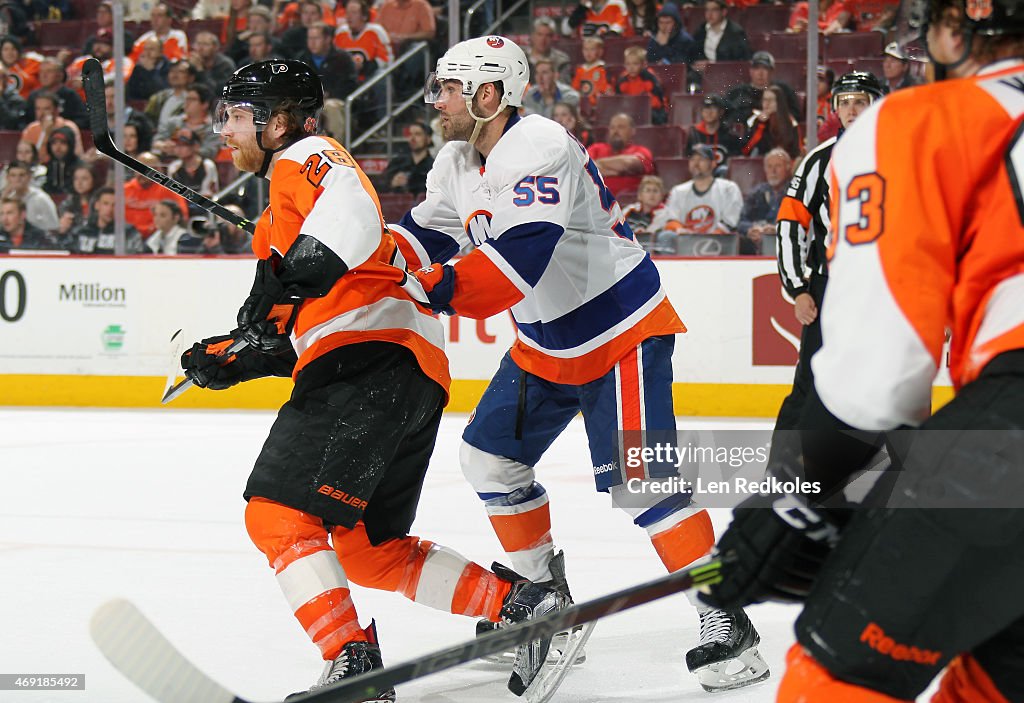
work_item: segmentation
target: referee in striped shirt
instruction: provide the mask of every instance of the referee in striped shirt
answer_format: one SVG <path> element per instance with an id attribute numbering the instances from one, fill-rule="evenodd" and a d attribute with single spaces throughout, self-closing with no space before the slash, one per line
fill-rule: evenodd
<path id="1" fill-rule="evenodd" d="M 814 387 L 810 359 L 822 344 L 819 315 L 828 276 L 826 251 L 830 232 L 828 167 L 834 145 L 844 130 L 851 125 L 858 115 L 884 94 L 880 81 L 871 73 L 855 71 L 841 76 L 832 88 L 832 101 L 842 126 L 840 134 L 821 143 L 805 157 L 798 167 L 777 214 L 778 266 L 783 286 L 793 300 L 796 317 L 803 326 L 799 354 L 792 391 L 783 402 L 775 426 L 776 431 L 797 429 L 805 398 Z"/>

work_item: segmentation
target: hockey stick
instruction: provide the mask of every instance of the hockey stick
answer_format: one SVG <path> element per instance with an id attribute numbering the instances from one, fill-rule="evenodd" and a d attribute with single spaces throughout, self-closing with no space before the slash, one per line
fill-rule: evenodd
<path id="1" fill-rule="evenodd" d="M 109 131 L 106 104 L 104 79 L 102 66 L 96 58 L 89 58 L 84 64 L 82 72 L 83 89 L 86 95 L 90 128 L 92 132 L 95 146 L 99 152 L 120 163 L 135 172 L 167 188 L 191 203 L 251 233 L 255 233 L 255 224 L 251 221 L 241 217 L 217 202 L 199 193 L 159 171 L 144 164 L 116 148 Z"/>
<path id="2" fill-rule="evenodd" d="M 720 580 L 721 561 L 714 562 L 678 571 L 656 580 L 637 585 L 539 618 L 500 629 L 470 641 L 426 655 L 416 660 L 378 670 L 290 699 L 298 703 L 355 703 L 384 689 L 407 682 L 543 637 L 686 590 L 716 583 Z M 133 683 L 160 703 L 251 703 L 229 691 L 193 665 L 127 600 L 113 600 L 100 607 L 94 615 L 90 626 L 92 638 L 106 658 Z"/>

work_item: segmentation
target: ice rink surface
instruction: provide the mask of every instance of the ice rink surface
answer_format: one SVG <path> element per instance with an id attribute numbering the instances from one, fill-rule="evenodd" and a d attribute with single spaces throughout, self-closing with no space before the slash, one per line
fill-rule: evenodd
<path id="1" fill-rule="evenodd" d="M 102 658 L 87 635 L 89 617 L 98 605 L 115 596 L 131 599 L 194 662 L 228 688 L 254 701 L 269 701 L 308 687 L 319 675 L 323 663 L 290 612 L 267 563 L 251 543 L 244 530 L 242 488 L 275 414 L 267 412 L 228 412 L 0 409 L 0 659 L 0 674 L 85 674 L 85 692 L 0 692 L 0 702 L 123 703 L 149 700 Z M 755 606 L 749 614 L 763 637 L 760 650 L 774 672 L 769 682 L 730 693 L 706 694 L 684 667 L 684 652 L 697 642 L 697 616 L 681 594 L 600 621 L 588 645 L 588 662 L 574 669 L 553 701 L 570 702 L 750 703 L 773 700 L 786 649 L 793 643 L 794 607 Z M 577 418 L 544 458 L 537 475 L 550 494 L 555 544 L 565 550 L 570 586 L 578 602 L 665 574 L 645 533 L 595 491 L 582 423 Z M 458 468 L 458 447 L 465 416 L 445 416 L 413 532 L 486 565 L 503 556 L 479 502 Z M 395 663 L 472 637 L 474 621 L 416 605 L 397 595 L 352 587 L 361 622 L 377 621 L 385 663 Z M 504 688 L 508 673 L 495 665 L 474 663 L 401 686 L 397 694 L 402 703 L 487 703 L 518 700 Z M 680 427 L 766 427 L 769 423 L 680 419 Z M 729 514 L 712 513 L 719 533 Z"/>

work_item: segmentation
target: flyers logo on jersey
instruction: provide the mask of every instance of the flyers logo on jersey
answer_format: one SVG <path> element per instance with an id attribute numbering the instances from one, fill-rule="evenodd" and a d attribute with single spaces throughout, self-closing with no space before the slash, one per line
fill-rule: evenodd
<path id="1" fill-rule="evenodd" d="M 965 6 L 965 12 L 968 18 L 974 21 L 979 21 L 987 19 L 993 14 L 993 0 L 967 0 Z"/>
<path id="2" fill-rule="evenodd" d="M 495 36 L 489 36 L 486 40 L 487 45 L 492 48 L 498 49 L 504 46 L 504 41 L 501 37 Z"/>
<path id="3" fill-rule="evenodd" d="M 484 210 L 479 210 L 472 213 L 465 223 L 465 230 L 475 245 L 479 245 L 484 241 L 492 237 L 491 219 L 493 215 L 489 212 Z"/>

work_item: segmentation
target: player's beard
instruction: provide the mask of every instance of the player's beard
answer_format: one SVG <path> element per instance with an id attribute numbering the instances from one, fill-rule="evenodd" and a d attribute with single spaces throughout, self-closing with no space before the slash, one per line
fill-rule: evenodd
<path id="1" fill-rule="evenodd" d="M 442 134 L 444 141 L 468 141 L 472 135 L 473 130 L 475 126 L 475 120 L 467 111 L 458 115 L 451 115 L 447 116 L 447 122 L 442 118 Z"/>
<path id="2" fill-rule="evenodd" d="M 240 171 L 245 172 L 256 173 L 261 169 L 265 155 L 263 150 L 257 145 L 256 140 L 255 133 L 254 133 L 241 140 L 233 140 L 238 148 L 231 151 L 231 155 L 234 167 Z"/>

